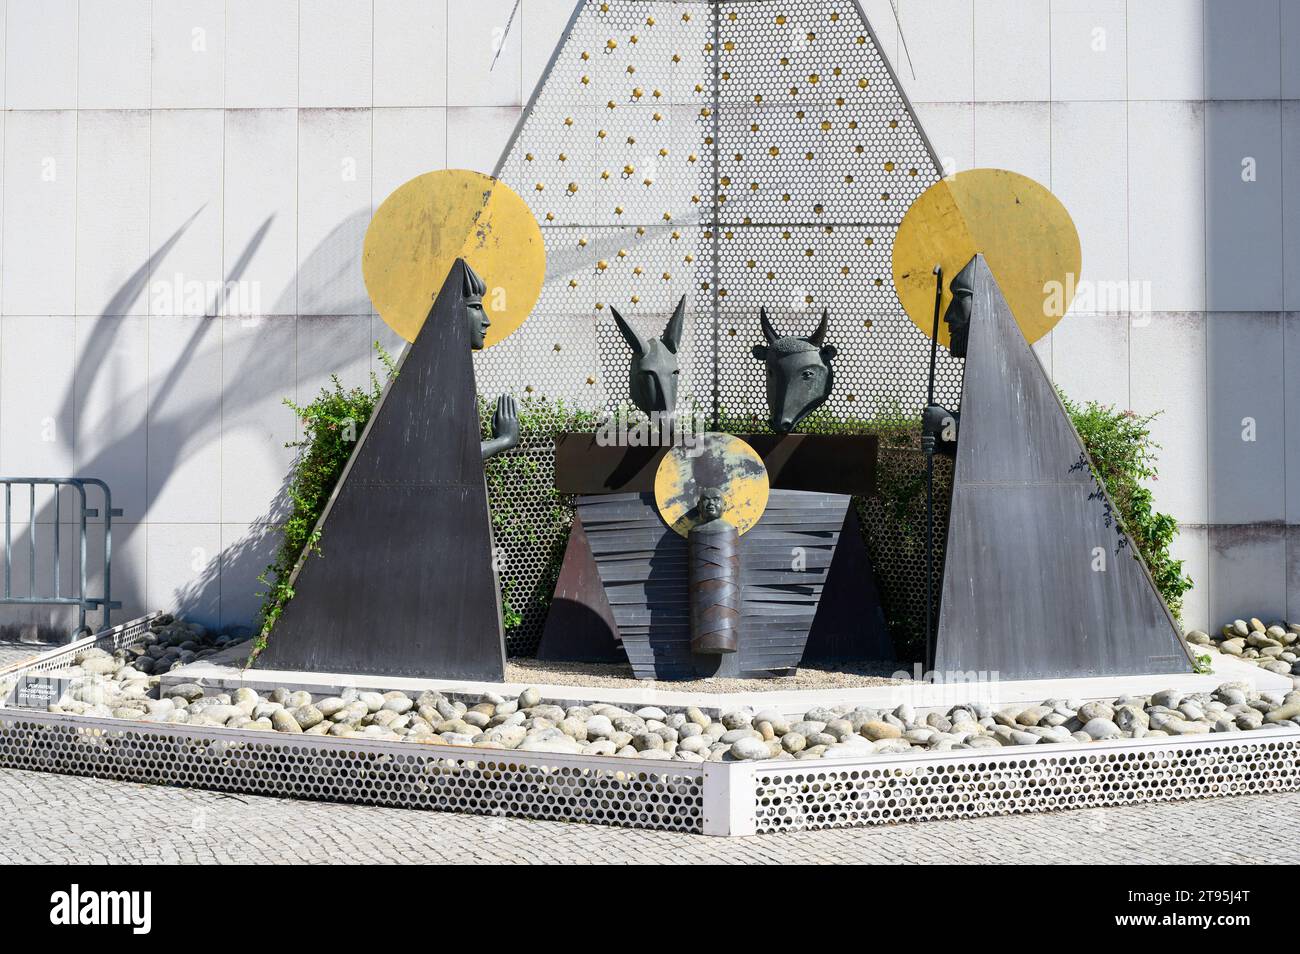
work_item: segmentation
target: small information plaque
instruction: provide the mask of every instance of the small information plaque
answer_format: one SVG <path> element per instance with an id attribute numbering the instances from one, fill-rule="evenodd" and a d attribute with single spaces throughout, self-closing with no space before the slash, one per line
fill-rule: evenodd
<path id="1" fill-rule="evenodd" d="M 38 674 L 25 674 L 20 678 L 6 701 L 7 706 L 19 708 L 45 710 L 51 705 L 57 703 L 72 681 L 66 677 Z"/>

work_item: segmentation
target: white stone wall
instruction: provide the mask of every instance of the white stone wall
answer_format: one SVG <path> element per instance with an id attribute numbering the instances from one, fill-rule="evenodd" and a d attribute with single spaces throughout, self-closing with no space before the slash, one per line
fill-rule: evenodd
<path id="1" fill-rule="evenodd" d="M 407 177 L 441 166 L 491 170 L 569 17 L 573 0 L 525 0 L 501 43 L 514 0 L 7 0 L 3 7 L 3 179 L 0 212 L 0 474 L 96 475 L 109 481 L 124 512 L 115 532 L 114 587 L 123 619 L 148 607 L 178 607 L 214 625 L 247 623 L 256 605 L 256 575 L 266 563 L 297 422 L 281 398 L 309 399 L 332 372 L 359 384 L 373 365 L 370 341 L 397 342 L 371 311 L 359 273 L 360 242 L 374 206 Z M 1156 501 L 1186 525 L 1178 545 L 1199 585 L 1188 601 L 1188 622 L 1204 626 L 1227 614 L 1300 615 L 1300 431 L 1295 367 L 1300 367 L 1300 240 L 1295 213 L 1300 173 L 1300 0 L 898 0 L 902 39 L 888 0 L 863 3 L 937 150 L 957 170 L 981 165 L 1016 169 L 1050 186 L 1071 210 L 1082 236 L 1085 280 L 1150 283 L 1150 311 L 1070 315 L 1038 348 L 1046 367 L 1071 396 L 1166 412 L 1156 430 L 1165 447 Z M 26 581 L 24 547 L 17 548 L 14 578 Z M 1256 441 L 1242 441 L 1243 418 L 1254 419 Z M 1242 182 L 1244 159 L 1253 159 L 1254 181 Z M 0 622 L 32 617 L 5 607 Z"/>

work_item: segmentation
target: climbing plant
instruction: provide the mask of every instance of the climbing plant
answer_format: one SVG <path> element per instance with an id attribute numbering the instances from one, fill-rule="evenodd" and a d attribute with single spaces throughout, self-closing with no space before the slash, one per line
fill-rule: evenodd
<path id="1" fill-rule="evenodd" d="M 1079 405 L 1062 393 L 1061 398 L 1091 457 L 1095 477 L 1101 483 L 1119 515 L 1122 529 L 1137 548 L 1150 571 L 1157 589 L 1176 618 L 1180 618 L 1183 596 L 1194 584 L 1184 571 L 1183 561 L 1172 558 L 1171 548 L 1178 531 L 1177 522 L 1173 516 L 1155 510 L 1149 482 L 1158 480 L 1157 458 L 1160 446 L 1151 436 L 1150 424 L 1161 412 L 1145 415 L 1092 401 Z"/>
<path id="2" fill-rule="evenodd" d="M 317 522 L 380 396 L 385 382 L 397 373 L 392 359 L 376 340 L 374 347 L 385 372 L 383 379 L 372 371 L 366 387 L 345 388 L 335 374 L 312 401 L 302 406 L 287 398 L 282 402 L 293 410 L 302 424 L 302 438 L 285 444 L 298 450 L 286 490 L 291 510 L 282 527 L 282 538 L 273 560 L 258 579 L 266 587 L 257 618 L 258 630 L 250 660 L 264 649 L 270 632 L 294 594 L 290 579 L 298 562 L 321 552 Z"/>

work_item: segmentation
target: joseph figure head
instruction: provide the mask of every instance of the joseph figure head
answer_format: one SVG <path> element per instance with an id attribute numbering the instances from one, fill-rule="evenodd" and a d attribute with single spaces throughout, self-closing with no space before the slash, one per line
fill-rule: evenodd
<path id="1" fill-rule="evenodd" d="M 462 259 L 462 288 L 465 310 L 465 319 L 467 323 L 471 348 L 476 351 L 484 349 L 487 330 L 491 324 L 483 305 L 483 297 L 486 291 L 485 281 Z"/>
<path id="2" fill-rule="evenodd" d="M 975 258 L 952 279 L 949 287 L 952 294 L 951 302 L 944 316 L 949 332 L 949 351 L 954 357 L 965 358 L 967 353 L 973 301 L 973 286 Z"/>

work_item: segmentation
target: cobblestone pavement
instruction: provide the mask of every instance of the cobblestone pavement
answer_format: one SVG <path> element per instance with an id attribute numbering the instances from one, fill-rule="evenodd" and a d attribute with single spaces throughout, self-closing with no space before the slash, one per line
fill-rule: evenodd
<path id="1" fill-rule="evenodd" d="M 19 641 L 0 640 L 0 668 L 29 659 L 55 648 L 53 644 L 43 643 L 27 643 Z"/>
<path id="2" fill-rule="evenodd" d="M 266 863 L 391 862 L 528 863 L 634 862 L 775 864 L 932 862 L 978 864 L 1016 862 L 1121 864 L 1276 863 L 1295 857 L 1300 840 L 1291 822 L 1300 812 L 1300 792 L 1116 808 L 730 839 L 551 822 L 529 821 L 242 796 L 7 770 L 0 771 L 0 863 Z"/>

